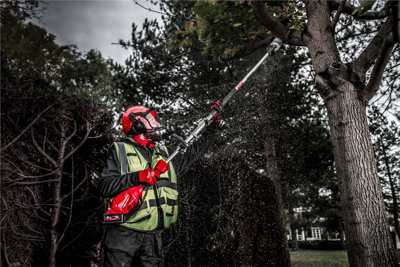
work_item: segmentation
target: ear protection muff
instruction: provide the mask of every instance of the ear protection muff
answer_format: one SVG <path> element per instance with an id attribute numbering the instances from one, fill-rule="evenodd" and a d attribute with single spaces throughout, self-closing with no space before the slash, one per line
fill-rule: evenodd
<path id="1" fill-rule="evenodd" d="M 146 132 L 146 128 L 144 124 L 141 120 L 137 120 L 136 117 L 136 116 L 133 112 L 129 114 L 129 116 L 132 122 L 132 126 L 130 132 L 128 133 L 133 134 L 142 134 Z"/>

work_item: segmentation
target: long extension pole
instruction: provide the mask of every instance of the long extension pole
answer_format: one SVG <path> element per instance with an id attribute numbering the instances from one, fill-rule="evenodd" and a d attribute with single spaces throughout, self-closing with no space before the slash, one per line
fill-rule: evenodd
<path id="1" fill-rule="evenodd" d="M 240 89 L 245 83 L 250 76 L 256 71 L 266 58 L 270 56 L 279 50 L 282 45 L 282 41 L 276 37 L 270 44 L 267 48 L 267 52 L 261 59 L 243 79 L 227 94 L 220 105 L 222 109 L 236 92 L 240 90 Z M 179 152 L 183 151 L 190 145 L 193 140 L 197 139 L 199 135 L 210 122 L 214 115 L 219 111 L 213 110 L 210 114 L 199 123 L 197 127 L 185 140 L 181 140 L 182 145 L 181 143 L 177 148 L 168 158 L 166 161 L 167 163 L 171 161 Z"/>

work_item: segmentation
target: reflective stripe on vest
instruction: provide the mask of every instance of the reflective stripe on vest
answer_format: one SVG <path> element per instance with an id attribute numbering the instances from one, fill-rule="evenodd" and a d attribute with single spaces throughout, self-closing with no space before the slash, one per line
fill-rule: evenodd
<path id="1" fill-rule="evenodd" d="M 164 228 L 167 228 L 172 224 L 176 222 L 178 215 L 178 202 L 177 179 L 175 171 L 172 162 L 170 162 L 168 171 L 160 175 L 160 180 L 157 181 L 153 187 L 147 186 L 143 186 L 143 202 L 138 211 L 133 215 L 122 225 L 129 228 L 140 231 L 151 231 L 157 229 L 161 215 Z M 121 168 L 120 171 L 122 175 L 131 172 L 138 172 L 149 168 L 153 169 L 159 160 L 169 156 L 165 146 L 163 150 L 157 147 L 153 149 L 152 159 L 150 163 L 146 159 L 133 144 L 122 142 L 115 142 L 114 145 L 116 149 Z M 161 207 L 160 211 L 157 207 Z"/>

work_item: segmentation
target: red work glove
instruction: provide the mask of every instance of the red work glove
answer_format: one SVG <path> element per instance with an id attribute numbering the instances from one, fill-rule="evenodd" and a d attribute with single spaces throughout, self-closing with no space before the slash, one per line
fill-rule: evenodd
<path id="1" fill-rule="evenodd" d="M 158 176 L 163 173 L 164 173 L 168 170 L 169 166 L 165 161 L 161 159 L 161 160 L 158 161 L 155 167 L 154 171 L 158 173 Z"/>
<path id="2" fill-rule="evenodd" d="M 128 189 L 119 194 L 113 199 L 110 212 L 107 213 L 127 213 L 131 210 L 137 205 L 140 198 L 142 198 L 142 193 L 143 189 L 141 185 L 137 186 L 135 186 Z"/>
<path id="3" fill-rule="evenodd" d="M 153 170 L 149 168 L 143 171 L 139 172 L 139 182 L 142 183 L 147 183 L 151 186 L 153 186 L 156 181 L 160 178 L 160 174 L 166 172 L 168 169 L 168 165 L 164 160 L 160 160 L 156 165 L 154 170 Z"/>
<path id="4" fill-rule="evenodd" d="M 211 111 L 217 110 L 216 111 L 218 112 L 210 119 L 218 123 L 222 122 L 221 121 L 221 110 L 222 112 L 221 102 L 222 101 L 218 100 L 211 106 Z"/>

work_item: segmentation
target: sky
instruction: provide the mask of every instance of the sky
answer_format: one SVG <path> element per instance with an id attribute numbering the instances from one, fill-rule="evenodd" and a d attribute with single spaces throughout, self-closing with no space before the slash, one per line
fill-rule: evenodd
<path id="1" fill-rule="evenodd" d="M 112 45 L 121 39 L 125 41 L 130 40 L 132 29 L 132 23 L 139 25 L 139 29 L 146 18 L 153 19 L 161 16 L 155 12 L 149 11 L 135 4 L 133 0 L 77 0 L 69 1 L 54 0 L 45 2 L 46 9 L 40 21 L 34 21 L 34 22 L 56 36 L 56 42 L 61 45 L 73 44 L 77 45 L 78 50 L 84 52 L 93 49 L 98 49 L 105 59 L 111 58 L 119 63 L 123 64 L 126 58 L 130 55 L 130 51 L 123 48 L 119 45 Z M 137 0 L 142 5 L 154 9 L 156 8 L 145 0 Z"/>

